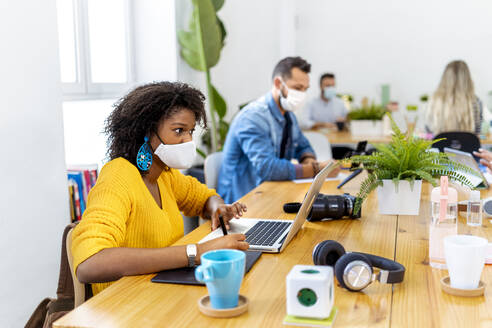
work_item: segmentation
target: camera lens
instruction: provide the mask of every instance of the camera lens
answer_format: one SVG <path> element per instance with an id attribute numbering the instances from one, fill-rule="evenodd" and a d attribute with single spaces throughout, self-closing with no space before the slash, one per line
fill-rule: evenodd
<path id="1" fill-rule="evenodd" d="M 353 212 L 353 207 L 354 205 L 352 199 L 350 197 L 346 197 L 345 200 L 345 215 L 351 217 Z M 344 196 L 346 196 L 345 194 Z"/>
<path id="2" fill-rule="evenodd" d="M 334 220 L 341 219 L 344 217 L 348 217 L 352 219 L 360 218 L 360 212 L 354 215 L 353 211 L 357 198 L 349 194 L 337 195 L 329 195 L 319 194 L 313 204 L 307 219 L 309 221 L 330 220 L 328 219 Z M 284 211 L 289 213 L 298 211 L 298 208 L 292 209 L 290 207 L 293 203 L 284 204 Z M 294 205 L 300 206 L 300 202 Z"/>

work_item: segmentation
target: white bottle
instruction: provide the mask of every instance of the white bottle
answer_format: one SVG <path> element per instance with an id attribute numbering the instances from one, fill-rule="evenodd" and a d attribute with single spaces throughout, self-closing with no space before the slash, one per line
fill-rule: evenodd
<path id="1" fill-rule="evenodd" d="M 467 205 L 467 225 L 472 226 L 481 226 L 482 224 L 482 202 L 480 198 L 480 191 L 476 190 L 472 190 L 470 194 L 470 198 Z"/>
<path id="2" fill-rule="evenodd" d="M 448 236 L 457 234 L 457 190 L 448 186 L 448 176 L 441 176 L 441 186 L 433 189 L 431 195 L 431 207 L 432 219 L 429 230 L 429 263 L 433 268 L 446 269 L 443 239 Z"/>

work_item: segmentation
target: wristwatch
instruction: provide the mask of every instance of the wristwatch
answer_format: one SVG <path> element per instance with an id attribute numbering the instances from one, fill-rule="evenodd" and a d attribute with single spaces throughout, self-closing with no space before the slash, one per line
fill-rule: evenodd
<path id="1" fill-rule="evenodd" d="M 190 244 L 186 246 L 186 251 L 188 259 L 188 267 L 194 267 L 195 265 L 195 260 L 197 253 L 197 248 L 196 244 Z"/>

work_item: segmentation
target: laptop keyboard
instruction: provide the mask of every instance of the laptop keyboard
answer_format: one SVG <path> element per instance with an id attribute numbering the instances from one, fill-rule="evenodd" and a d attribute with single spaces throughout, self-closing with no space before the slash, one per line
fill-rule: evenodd
<path id="1" fill-rule="evenodd" d="M 290 222 L 263 221 L 259 221 L 245 233 L 246 237 L 246 241 L 251 245 L 264 246 L 273 246 L 273 245 L 284 231 L 291 226 Z"/>

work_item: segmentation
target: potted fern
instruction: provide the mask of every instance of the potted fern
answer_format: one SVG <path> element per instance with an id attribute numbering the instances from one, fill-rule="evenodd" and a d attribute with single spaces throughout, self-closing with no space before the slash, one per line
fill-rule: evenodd
<path id="1" fill-rule="evenodd" d="M 351 110 L 348 114 L 348 117 L 350 121 L 350 131 L 353 136 L 379 136 L 383 135 L 383 125 L 382 120 L 384 115 L 387 111 L 381 106 L 373 104 L 369 106 L 363 106 L 359 108 Z"/>
<path id="2" fill-rule="evenodd" d="M 350 161 L 356 164 L 362 164 L 368 172 L 367 178 L 362 182 L 354 210 L 355 214 L 359 211 L 362 203 L 373 190 L 377 189 L 379 210 L 380 214 L 418 215 L 419 211 L 422 183 L 423 179 L 436 186 L 438 177 L 445 174 L 452 180 L 459 182 L 464 185 L 471 187 L 471 182 L 459 172 L 465 172 L 478 175 L 473 169 L 452 160 L 444 153 L 435 152 L 430 150 L 432 144 L 443 139 L 431 140 L 426 140 L 414 137 L 410 134 L 404 135 L 397 126 L 391 116 L 388 114 L 394 134 L 389 144 L 375 144 L 376 151 L 369 155 L 351 156 Z"/>

